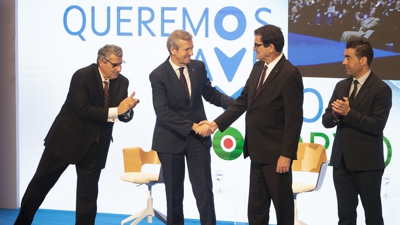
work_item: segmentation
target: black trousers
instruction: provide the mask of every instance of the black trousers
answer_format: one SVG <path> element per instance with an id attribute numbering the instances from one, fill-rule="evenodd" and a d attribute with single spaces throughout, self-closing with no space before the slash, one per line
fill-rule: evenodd
<path id="1" fill-rule="evenodd" d="M 27 225 L 31 224 L 38 209 L 51 189 L 55 184 L 61 175 L 69 165 L 53 154 L 49 149 L 45 148 L 38 166 L 37 170 L 29 184 L 22 199 L 20 212 L 14 224 L 17 225 Z M 98 183 L 101 171 L 97 163 L 97 143 L 94 143 L 87 154 L 79 163 L 75 165 L 77 174 L 76 212 L 76 225 L 87 225 L 94 224 L 96 215 L 97 209 Z"/>
<path id="2" fill-rule="evenodd" d="M 276 165 L 262 164 L 251 162 L 250 175 L 250 183 L 248 209 L 248 220 L 250 225 L 261 225 L 268 224 L 270 218 L 269 213 L 272 200 L 275 208 L 278 225 L 294 225 L 294 203 L 292 185 L 292 171 L 290 168 L 289 172 L 281 174 L 276 173 Z"/>
<path id="3" fill-rule="evenodd" d="M 384 170 L 358 171 L 351 171 L 347 169 L 343 159 L 338 168 L 333 168 L 333 179 L 337 197 L 338 211 L 339 220 L 338 225 L 357 225 L 357 216 L 358 197 L 359 195 L 365 212 L 365 221 L 367 225 L 384 225 L 382 214 L 381 195 L 380 197 L 381 189 L 381 181 Z"/>

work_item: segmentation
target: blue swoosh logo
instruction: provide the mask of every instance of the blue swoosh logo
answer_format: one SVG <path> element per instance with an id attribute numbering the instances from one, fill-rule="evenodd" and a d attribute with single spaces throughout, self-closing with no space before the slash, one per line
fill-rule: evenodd
<path id="1" fill-rule="evenodd" d="M 247 49 L 243 48 L 236 53 L 236 54 L 231 57 L 229 57 L 224 53 L 217 47 L 215 47 L 214 50 L 221 66 L 228 81 L 231 82 L 233 79 L 242 60 Z"/>

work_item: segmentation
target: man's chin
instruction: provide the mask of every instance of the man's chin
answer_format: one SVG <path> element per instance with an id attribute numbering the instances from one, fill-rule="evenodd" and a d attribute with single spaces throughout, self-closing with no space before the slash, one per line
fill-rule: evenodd
<path id="1" fill-rule="evenodd" d="M 118 78 L 119 74 L 118 74 L 116 75 L 115 75 L 111 78 L 109 79 L 112 80 Z"/>

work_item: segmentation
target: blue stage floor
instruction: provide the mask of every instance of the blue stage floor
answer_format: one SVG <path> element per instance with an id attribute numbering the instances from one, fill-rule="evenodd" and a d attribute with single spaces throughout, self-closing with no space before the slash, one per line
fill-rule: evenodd
<path id="1" fill-rule="evenodd" d="M 35 216 L 35 218 L 32 225 L 70 225 L 75 224 L 75 211 L 48 210 L 44 209 L 39 209 Z M 96 219 L 96 225 L 115 225 L 120 224 L 122 220 L 128 217 L 130 215 L 116 214 L 98 213 Z M 19 210 L 5 209 L 0 209 L 0 225 L 12 225 L 17 217 Z M 200 224 L 199 220 L 191 219 L 185 219 L 185 225 L 196 225 Z M 234 222 L 218 221 L 216 225 L 234 225 Z M 157 219 L 157 218 L 153 217 L 153 221 L 152 225 L 161 225 L 164 224 Z M 139 223 L 141 225 L 148 224 L 146 218 Z"/>

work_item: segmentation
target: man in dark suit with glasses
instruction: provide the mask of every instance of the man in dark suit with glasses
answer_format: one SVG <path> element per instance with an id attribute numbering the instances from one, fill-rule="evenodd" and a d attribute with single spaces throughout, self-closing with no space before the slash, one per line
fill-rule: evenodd
<path id="1" fill-rule="evenodd" d="M 122 58 L 123 54 L 121 47 L 113 45 L 107 45 L 98 50 L 97 64 L 92 64 L 75 72 L 72 78 L 67 98 L 46 137 L 44 142 L 45 148 L 36 172 L 29 184 L 22 199 L 20 211 L 14 225 L 26 225 L 32 223 L 35 213 L 44 200 L 47 194 L 57 181 L 61 175 L 70 164 L 75 164 L 77 176 L 76 215 L 76 225 L 94 225 L 97 209 L 98 183 L 101 171 L 105 167 L 109 146 L 112 139 L 112 131 L 114 123 L 119 120 L 125 122 L 131 121 L 133 114 L 132 108 L 140 101 L 134 97 L 134 92 L 127 98 L 127 91 L 129 83 L 127 78 L 120 74 L 123 62 Z"/>

